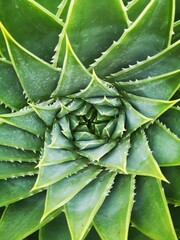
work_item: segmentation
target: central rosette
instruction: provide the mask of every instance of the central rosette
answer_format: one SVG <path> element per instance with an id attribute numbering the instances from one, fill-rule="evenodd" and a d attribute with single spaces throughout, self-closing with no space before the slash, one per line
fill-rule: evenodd
<path id="1" fill-rule="evenodd" d="M 59 163 L 81 159 L 87 159 L 88 163 L 98 164 L 103 166 L 103 163 L 107 162 L 106 167 L 116 171 L 111 158 L 112 166 L 108 158 L 108 153 L 118 145 L 118 142 L 122 140 L 123 133 L 125 129 L 125 113 L 123 107 L 123 102 L 120 98 L 119 92 L 116 89 L 112 84 L 102 81 L 93 73 L 93 78 L 86 88 L 75 94 L 72 94 L 67 97 L 60 98 L 48 108 L 55 108 L 56 104 L 56 110 L 52 127 L 50 126 L 51 131 L 47 130 L 46 137 L 46 153 L 41 160 L 40 165 L 48 165 L 54 163 L 57 155 L 57 159 L 56 163 Z M 120 168 L 123 171 L 125 167 L 122 161 Z M 112 156 L 112 151 L 110 155 Z"/>

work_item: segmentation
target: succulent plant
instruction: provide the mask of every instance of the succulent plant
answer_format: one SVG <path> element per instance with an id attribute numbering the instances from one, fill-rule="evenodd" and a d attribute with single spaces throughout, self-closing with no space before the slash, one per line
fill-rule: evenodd
<path id="1" fill-rule="evenodd" d="M 179 218 L 180 214 L 180 109 L 178 105 L 180 81 L 180 24 L 179 1 L 171 0 L 134 0 L 130 2 L 119 0 L 36 0 L 0 0 L 0 84 L 0 211 L 0 240 L 84 240 L 148 240 L 177 240 L 180 236 Z"/>

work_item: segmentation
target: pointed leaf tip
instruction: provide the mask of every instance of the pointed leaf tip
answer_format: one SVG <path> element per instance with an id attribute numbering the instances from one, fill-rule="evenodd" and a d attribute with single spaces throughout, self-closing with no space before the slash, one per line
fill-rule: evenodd
<path id="1" fill-rule="evenodd" d="M 80 90 L 85 88 L 89 83 L 91 79 L 91 75 L 83 65 L 75 54 L 68 37 L 66 34 L 66 52 L 63 64 L 62 72 L 57 86 L 53 93 L 52 94 L 53 97 L 60 97 L 65 96 L 79 92 Z"/>

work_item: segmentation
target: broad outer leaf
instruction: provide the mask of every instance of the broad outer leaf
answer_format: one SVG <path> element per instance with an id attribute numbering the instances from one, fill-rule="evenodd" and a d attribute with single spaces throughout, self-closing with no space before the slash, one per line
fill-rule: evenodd
<path id="1" fill-rule="evenodd" d="M 164 193 L 162 187 L 161 182 L 156 179 L 148 177 L 138 177 L 136 184 L 136 192 L 135 199 L 136 201 L 133 208 L 132 215 L 132 222 L 134 226 L 152 239 L 165 240 L 163 239 L 173 240 L 177 240 L 177 238 L 173 226 L 171 218 Z"/>
<path id="2" fill-rule="evenodd" d="M 30 163 L 22 162 L 24 163 L 14 162 L 7 162 L 4 161 L 0 162 L 0 179 L 12 178 L 20 176 L 31 175 L 33 175 L 39 171 L 36 169 L 35 168 L 36 164 L 34 163 Z"/>
<path id="3" fill-rule="evenodd" d="M 44 218 L 50 213 L 62 206 L 69 201 L 79 192 L 90 182 L 99 174 L 100 170 L 98 166 L 88 166 L 88 167 L 77 173 L 54 184 L 48 187 L 46 199 L 45 209 L 43 217 Z"/>
<path id="4" fill-rule="evenodd" d="M 171 72 L 167 74 L 156 77 L 146 79 L 138 81 L 128 82 L 119 82 L 118 81 L 117 86 L 120 91 L 124 91 L 129 92 L 136 95 L 149 98 L 165 100 L 169 100 L 179 88 L 180 86 L 180 69 L 179 71 Z"/>
<path id="5" fill-rule="evenodd" d="M 152 99 L 144 97 L 140 97 L 133 94 L 127 93 L 129 94 L 124 94 L 124 95 L 126 98 L 132 105 L 135 109 L 145 116 L 149 118 L 155 119 L 159 117 L 160 115 L 178 102 L 178 100 L 170 101 L 166 101 L 162 100 Z"/>
<path id="6" fill-rule="evenodd" d="M 97 0 L 73 0 L 70 5 L 68 13 L 66 22 L 62 32 L 58 46 L 57 52 L 55 56 L 55 64 L 58 60 L 58 63 L 61 67 L 64 56 L 65 44 L 65 34 L 67 34 L 74 50 L 76 54 L 82 63 L 86 66 L 93 62 L 95 58 L 99 57 L 103 51 L 104 51 L 112 44 L 114 40 L 118 40 L 122 34 L 124 29 L 128 27 L 127 18 L 122 2 L 118 0 Z M 82 14 L 83 11 L 87 14 Z"/>
<path id="7" fill-rule="evenodd" d="M 124 33 L 121 38 L 108 49 L 105 54 L 100 57 L 97 62 L 91 65 L 95 70 L 99 77 L 103 77 L 119 71 L 123 68 L 131 64 L 135 64 L 137 61 L 141 61 L 147 58 L 148 55 L 152 56 L 156 54 L 166 48 L 170 42 L 173 14 L 174 4 L 174 0 L 152 0 L 145 9 L 140 16 Z M 159 16 L 161 16 L 161 20 L 159 20 Z"/>
<path id="8" fill-rule="evenodd" d="M 129 226 L 131 211 L 133 203 L 134 183 L 134 179 L 132 175 L 128 176 L 118 175 L 115 180 L 115 183 L 109 195 L 105 200 L 102 206 L 96 215 L 94 219 L 94 225 L 97 231 L 103 240 L 113 240 L 117 239 L 126 240 L 127 238 Z"/>
<path id="9" fill-rule="evenodd" d="M 26 105 L 26 102 L 25 97 L 23 94 L 23 90 L 22 88 L 15 72 L 12 65 L 8 62 L 1 60 L 0 61 L 0 73 L 1 71 L 0 80 L 1 85 L 0 90 L 0 102 L 2 102 L 6 105 L 13 109 L 20 109 Z"/>
<path id="10" fill-rule="evenodd" d="M 39 57 L 46 61 L 50 61 L 54 53 L 54 49 L 57 43 L 58 39 L 58 35 L 62 29 L 62 21 L 61 21 L 37 6 L 34 1 L 30 0 L 23 1 L 21 0 L 8 0 L 4 1 L 0 1 L 0 17 L 1 21 L 4 25 L 11 33 L 14 38 L 24 47 Z M 0 36 L 0 41 L 1 49 L 7 58 L 8 55 L 2 36 Z M 57 0 L 53 0 L 50 5 L 52 5 Z"/>
<path id="11" fill-rule="evenodd" d="M 129 151 L 129 155 L 127 159 L 127 172 L 131 174 L 135 174 L 147 176 L 152 176 L 160 179 L 166 181 L 166 180 L 161 171 L 149 148 L 147 140 L 143 130 L 135 132 L 132 137 L 131 140 L 131 147 Z"/>
<path id="12" fill-rule="evenodd" d="M 41 217 L 43 212 L 45 198 L 45 194 L 44 193 L 40 193 L 31 197 L 8 206 L 1 220 L 0 225 L 1 238 L 4 240 L 11 240 L 9 239 L 18 240 L 23 239 L 39 228 L 40 222 Z"/>
<path id="13" fill-rule="evenodd" d="M 177 107 L 173 107 L 169 109 L 160 117 L 160 121 L 168 127 L 171 131 L 172 132 L 177 136 L 180 138 L 180 127 L 179 129 L 180 123 L 180 109 Z"/>
<path id="14" fill-rule="evenodd" d="M 49 99 L 52 92 L 55 88 L 60 74 L 59 70 L 55 69 L 49 64 L 43 61 L 25 49 L 15 41 L 3 26 L 1 24 L 2 31 L 8 47 L 8 51 L 12 62 L 15 69 L 16 73 L 25 92 L 30 99 L 35 102 L 44 100 Z"/>
<path id="15" fill-rule="evenodd" d="M 115 175 L 114 173 L 107 172 L 103 172 L 93 181 L 88 185 L 70 201 L 67 203 L 65 209 L 67 220 L 71 234 L 72 239 L 75 240 L 82 240 L 86 234 L 89 229 L 93 219 L 105 199 L 108 192 L 112 186 Z"/>
<path id="16" fill-rule="evenodd" d="M 16 202 L 31 195 L 30 191 L 34 184 L 36 179 L 36 177 L 31 176 L 28 176 L 24 177 L 19 177 L 16 179 L 14 179 L 0 180 L 0 193 L 1 191 L 0 200 L 0 206 L 6 206 L 11 203 Z"/>
<path id="17" fill-rule="evenodd" d="M 180 41 L 177 41 L 177 42 L 173 44 L 164 50 L 152 57 L 147 56 L 149 57 L 144 61 L 140 62 L 121 71 L 116 73 L 109 77 L 108 78 L 110 82 L 117 82 L 121 81 L 123 82 L 130 81 L 130 80 L 134 81 L 137 79 L 145 79 L 149 77 L 153 77 L 161 75 L 178 70 L 179 70 L 180 52 Z"/>
<path id="18" fill-rule="evenodd" d="M 3 161 L 11 161 L 28 162 L 36 162 L 38 160 L 39 154 L 40 153 L 35 153 L 32 151 L 25 150 L 13 148 L 14 147 L 9 147 L 0 145 L 0 160 Z"/>
<path id="19" fill-rule="evenodd" d="M 42 121 L 32 109 L 23 109 L 23 110 L 12 113 L 0 115 L 0 120 L 3 122 L 8 123 L 8 124 L 24 130 L 28 132 L 32 133 L 39 137 L 39 135 L 42 139 L 44 137 L 45 131 L 46 126 L 45 125 Z"/>
<path id="20" fill-rule="evenodd" d="M 153 151 L 153 155 L 160 166 L 179 166 L 180 164 L 180 139 L 159 122 L 153 123 L 155 124 L 150 125 L 146 132 L 147 133 L 147 137 L 149 141 L 149 145 L 152 151 Z"/>
<path id="21" fill-rule="evenodd" d="M 43 142 L 42 139 L 39 138 L 33 134 L 18 128 L 5 123 L 0 123 L 0 145 L 18 148 L 25 149 L 25 150 L 40 151 L 41 147 L 43 146 Z"/>

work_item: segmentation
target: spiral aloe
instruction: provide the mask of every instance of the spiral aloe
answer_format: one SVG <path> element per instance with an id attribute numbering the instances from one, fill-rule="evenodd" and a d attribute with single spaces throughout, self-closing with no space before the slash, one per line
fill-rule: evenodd
<path id="1" fill-rule="evenodd" d="M 119 0 L 55 0 L 51 1 L 33 0 L 0 0 L 0 83 L 0 200 L 0 240 L 84 240 L 148 240 L 177 240 L 180 236 L 179 214 L 180 210 L 180 191 L 179 187 L 180 173 L 180 115 L 179 111 L 180 63 L 180 33 L 178 1 L 172 0 L 134 0 L 130 2 Z"/>

